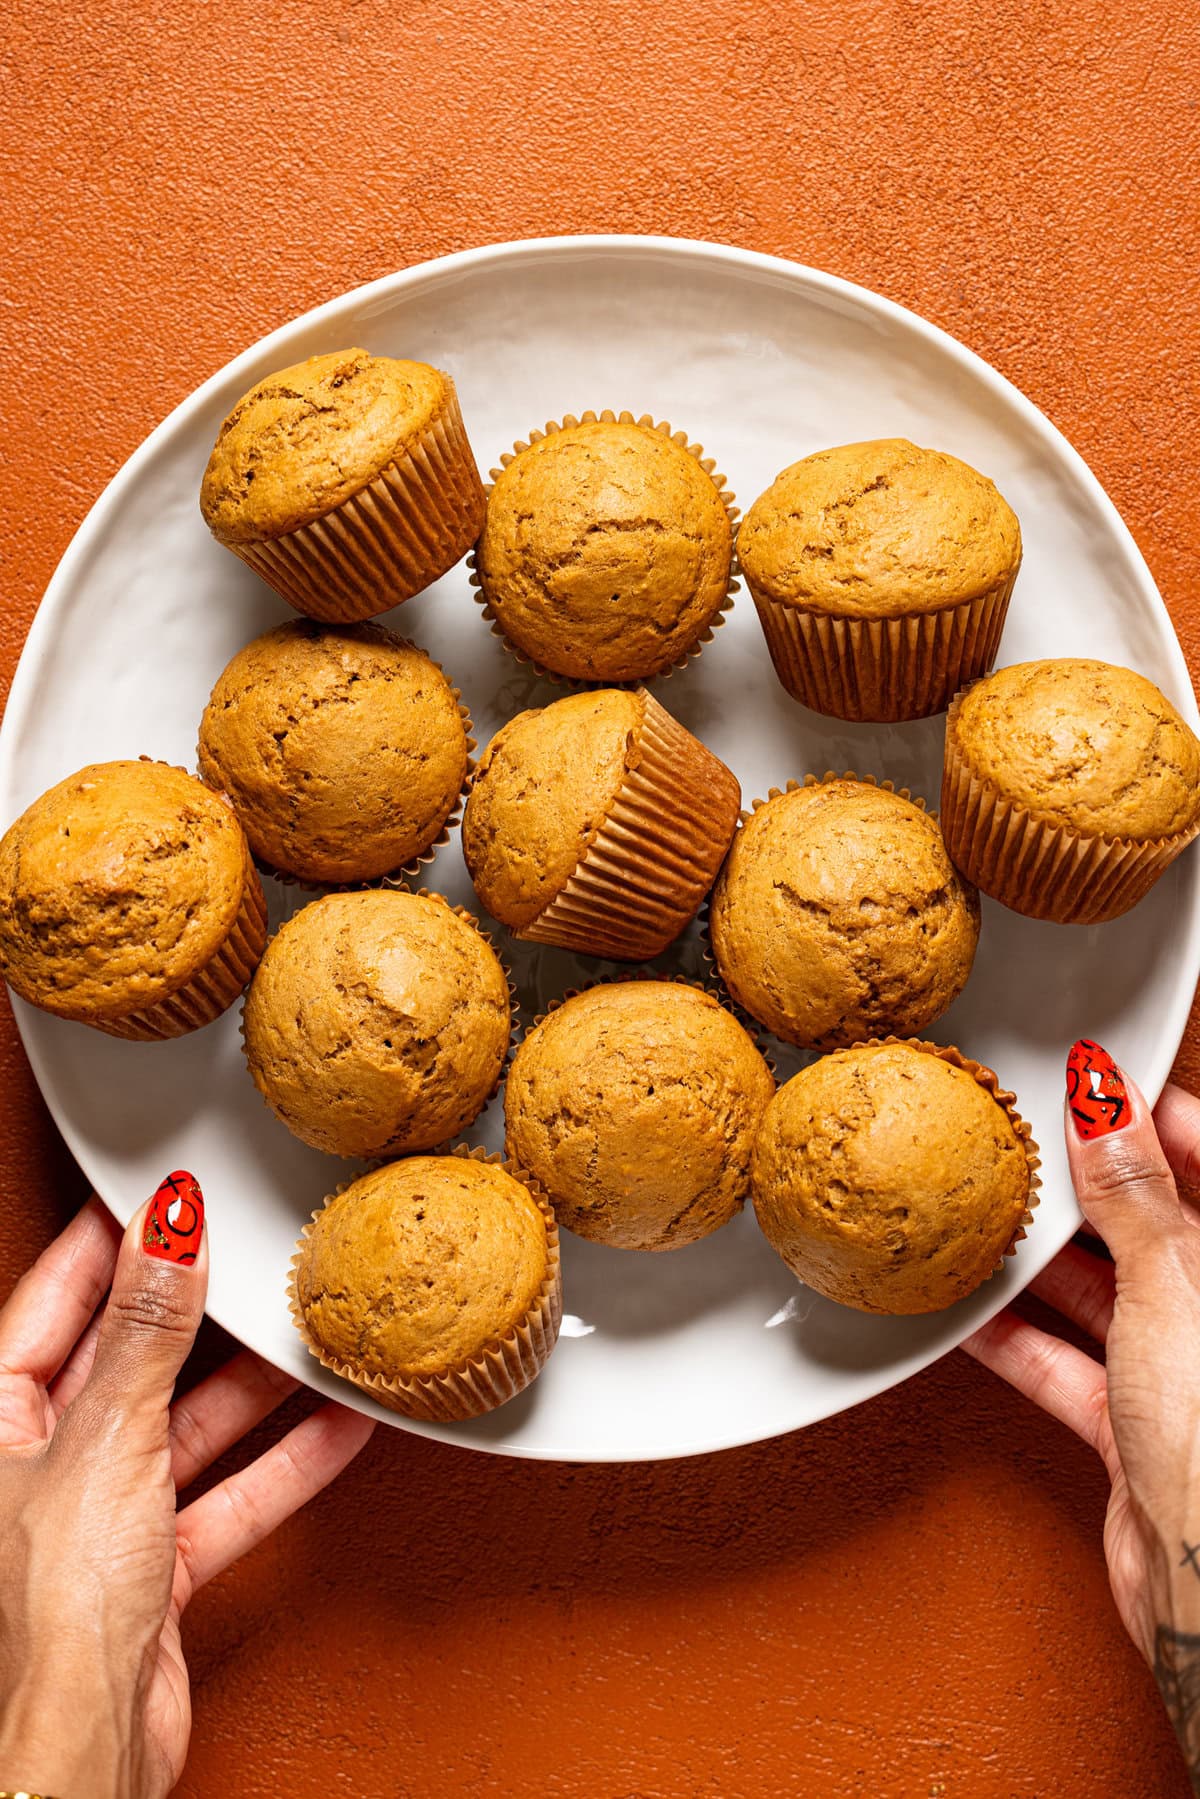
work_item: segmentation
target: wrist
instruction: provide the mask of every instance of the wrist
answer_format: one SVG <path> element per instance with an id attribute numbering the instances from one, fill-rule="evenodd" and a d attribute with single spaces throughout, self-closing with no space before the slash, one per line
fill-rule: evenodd
<path id="1" fill-rule="evenodd" d="M 117 1799 L 131 1792 L 132 1751 L 130 1733 L 124 1729 L 105 1695 L 98 1695 L 93 1686 L 55 1676 L 31 1674 L 5 1695 L 0 1733 L 0 1792 L 25 1790 L 55 1799 Z"/>

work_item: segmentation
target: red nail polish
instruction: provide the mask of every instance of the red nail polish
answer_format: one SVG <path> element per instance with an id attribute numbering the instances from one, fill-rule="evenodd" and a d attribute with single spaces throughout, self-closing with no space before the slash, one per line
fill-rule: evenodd
<path id="1" fill-rule="evenodd" d="M 181 1265 L 192 1265 L 196 1260 L 203 1232 L 204 1200 L 198 1183 L 189 1172 L 181 1170 L 172 1173 L 163 1180 L 150 1203 L 146 1216 L 143 1234 L 143 1247 L 146 1254 Z"/>
<path id="2" fill-rule="evenodd" d="M 1080 1139 L 1086 1141 L 1123 1129 L 1131 1120 L 1132 1113 L 1126 1085 L 1119 1069 L 1107 1052 L 1093 1040 L 1081 1039 L 1074 1044 L 1068 1056 L 1066 1075 L 1067 1100 L 1076 1133 Z"/>

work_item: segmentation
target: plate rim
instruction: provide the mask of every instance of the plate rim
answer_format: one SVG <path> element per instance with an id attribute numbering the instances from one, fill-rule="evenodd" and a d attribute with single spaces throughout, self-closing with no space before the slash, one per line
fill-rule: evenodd
<path id="1" fill-rule="evenodd" d="M 1013 410 L 1074 474 L 1125 548 L 1131 573 L 1162 626 L 1163 645 L 1175 678 L 1179 709 L 1200 735 L 1200 713 L 1188 664 L 1169 610 L 1137 541 L 1095 472 L 1048 415 L 1011 380 L 954 335 L 917 312 L 865 286 L 798 261 L 717 241 L 656 234 L 603 233 L 539 236 L 480 245 L 416 263 L 345 290 L 284 321 L 238 353 L 189 392 L 142 439 L 91 503 L 55 566 L 38 603 L 12 677 L 0 729 L 0 816 L 6 815 L 16 759 L 15 744 L 35 698 L 60 589 L 66 589 L 112 509 L 162 443 L 206 407 L 214 393 L 300 334 L 336 322 L 344 312 L 401 296 L 405 290 L 492 263 L 640 255 L 687 261 L 706 260 L 806 288 L 913 333 L 966 371 Z M 447 1427 L 386 1415 L 400 1429 L 466 1450 L 521 1459 L 589 1465 L 678 1460 L 735 1449 L 809 1428 L 805 1424 L 693 1443 L 661 1455 L 654 1452 L 574 1455 L 548 1448 L 470 1439 Z M 1179 984 L 1162 1019 L 1142 1084 L 1151 1105 L 1158 1099 L 1182 1041 L 1200 968 L 1200 872 L 1192 875 L 1183 898 L 1184 926 L 1176 959 L 1194 978 Z M 12 1005 L 20 1040 L 43 1100 L 76 1162 L 87 1175 L 86 1142 L 51 1099 L 52 1073 L 28 1032 L 26 1008 Z M 317 1381 L 315 1363 L 313 1384 L 355 1408 L 378 1416 L 378 1408 L 356 1390 Z M 893 1389 L 952 1351 L 944 1348 L 895 1378 L 886 1378 L 857 1404 Z M 214 1321 L 241 1343 L 239 1332 L 210 1311 Z M 993 1317 L 1012 1296 L 1006 1293 L 986 1316 Z M 1028 1273 L 1031 1280 L 1061 1245 Z"/>

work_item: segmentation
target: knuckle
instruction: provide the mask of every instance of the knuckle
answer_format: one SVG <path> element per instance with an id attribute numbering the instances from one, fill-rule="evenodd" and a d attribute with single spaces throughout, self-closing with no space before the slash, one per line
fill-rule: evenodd
<path id="1" fill-rule="evenodd" d="M 109 1300 L 108 1311 L 111 1323 L 122 1332 L 133 1335 L 163 1335 L 190 1339 L 195 1333 L 197 1322 L 192 1310 L 166 1283 L 155 1286 L 140 1285 L 128 1290 L 114 1291 Z"/>
<path id="2" fill-rule="evenodd" d="M 1133 1194 L 1151 1199 L 1174 1197 L 1172 1178 L 1157 1144 L 1147 1145 L 1134 1140 L 1126 1144 L 1116 1137 L 1105 1143 L 1103 1153 L 1092 1157 L 1086 1183 L 1086 1195 L 1100 1200 Z"/>

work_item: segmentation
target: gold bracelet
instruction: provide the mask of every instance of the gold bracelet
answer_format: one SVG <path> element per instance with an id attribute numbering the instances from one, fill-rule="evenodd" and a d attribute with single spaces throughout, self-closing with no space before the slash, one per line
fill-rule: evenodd
<path id="1" fill-rule="evenodd" d="M 40 1795 L 22 1790 L 13 1792 L 2 1790 L 0 1794 L 0 1799 L 51 1799 L 51 1795 Z"/>

